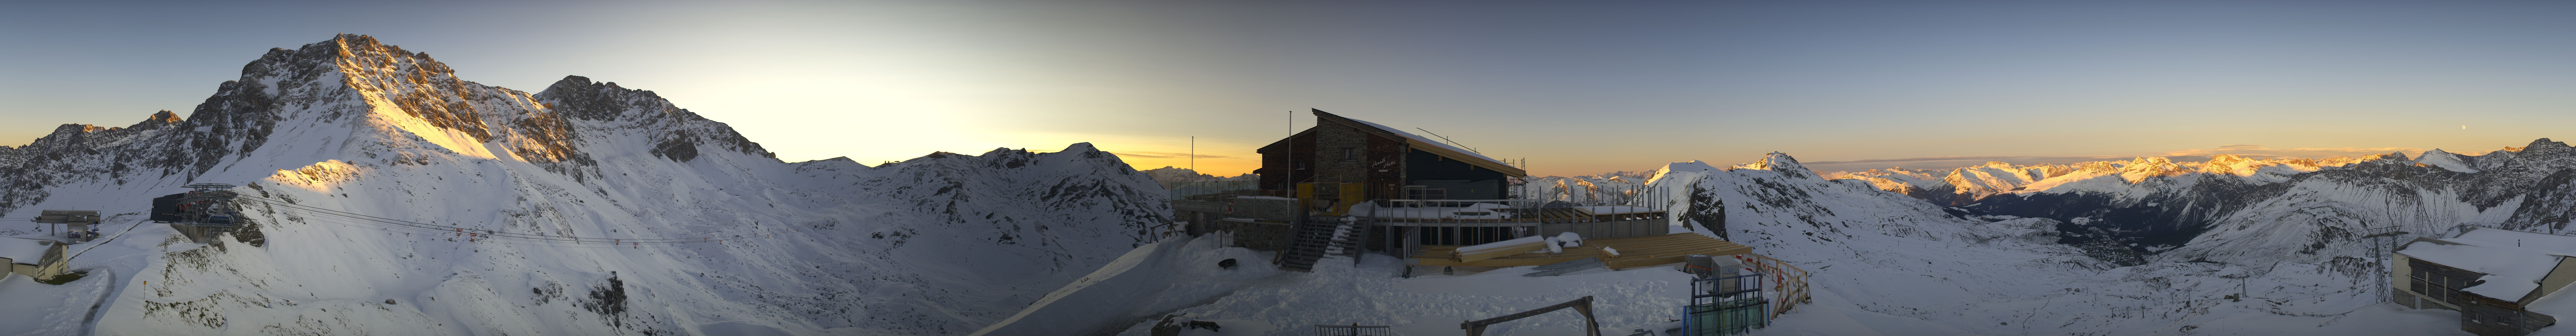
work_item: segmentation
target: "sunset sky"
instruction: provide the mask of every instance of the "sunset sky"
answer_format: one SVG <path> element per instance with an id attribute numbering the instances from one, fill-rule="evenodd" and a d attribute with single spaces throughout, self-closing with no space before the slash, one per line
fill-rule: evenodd
<path id="1" fill-rule="evenodd" d="M 1871 2 L 1249 2 L 727 2 L 723 4 L 618 2 L 251 2 L 12 2 L 0 9 L 0 145 L 21 145 L 62 123 L 127 126 L 160 109 L 187 112 L 269 47 L 291 48 L 342 33 L 366 34 L 446 62 L 467 80 L 533 92 L 568 74 L 657 92 L 680 106 L 731 125 L 791 162 L 845 156 L 870 164 L 942 151 L 974 154 L 1000 147 L 1051 150 L 1090 141 L 1140 167 L 1185 166 L 1193 135 L 1203 172 L 1238 175 L 1257 167 L 1252 149 L 1311 124 L 1310 108 L 1398 127 L 1428 129 L 1495 157 L 1530 159 L 1535 175 L 1574 175 L 1655 168 L 1674 161 L 1747 162 L 1773 150 L 1790 153 L 1827 171 L 1874 167 L 1945 168 L 1993 159 L 2030 163 L 2151 155 L 2245 154 L 2327 156 L 2443 149 L 2471 154 L 2576 134 L 2576 2 L 2155 1 Z"/>

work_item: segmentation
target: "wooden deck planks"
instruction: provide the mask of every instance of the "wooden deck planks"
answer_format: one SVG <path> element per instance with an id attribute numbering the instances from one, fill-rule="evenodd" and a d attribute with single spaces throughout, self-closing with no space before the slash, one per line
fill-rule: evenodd
<path id="1" fill-rule="evenodd" d="M 1408 261 L 1415 265 L 1436 266 L 1489 266 L 1502 267 L 1543 265 L 1585 258 L 1600 257 L 1610 269 L 1648 266 L 1682 262 L 1685 255 L 1730 255 L 1750 253 L 1750 247 L 1693 233 L 1675 233 L 1655 236 L 1615 238 L 1585 239 L 1583 247 L 1569 248 L 1558 254 L 1536 253 L 1521 253 L 1471 261 L 1461 261 L 1455 258 L 1457 246 L 1425 245 Z M 1599 249 L 1606 246 L 1618 250 L 1621 256 L 1615 258 L 1606 255 Z"/>
<path id="2" fill-rule="evenodd" d="M 1457 253 L 1455 247 L 1450 248 L 1453 260 L 1463 262 L 1472 262 L 1513 255 L 1545 249 L 1545 242 L 1533 242 L 1495 249 L 1468 253 Z"/>

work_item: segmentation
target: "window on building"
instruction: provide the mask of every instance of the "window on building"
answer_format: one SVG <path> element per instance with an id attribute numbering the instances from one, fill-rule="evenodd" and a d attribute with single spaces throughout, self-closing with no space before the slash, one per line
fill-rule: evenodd
<path id="1" fill-rule="evenodd" d="M 1359 160 L 1359 155 L 1357 149 L 1352 147 L 1345 147 L 1341 149 L 1342 153 L 1342 160 L 1347 161 L 1355 161 Z"/>
<path id="2" fill-rule="evenodd" d="M 2418 260 L 2413 260 L 2410 264 L 2412 270 L 2408 288 L 2423 296 L 2428 300 L 2464 306 L 2471 302 L 2458 289 L 2474 285 L 2474 275 L 2454 273 L 2455 271 L 2436 269 L 2434 265 Z"/>

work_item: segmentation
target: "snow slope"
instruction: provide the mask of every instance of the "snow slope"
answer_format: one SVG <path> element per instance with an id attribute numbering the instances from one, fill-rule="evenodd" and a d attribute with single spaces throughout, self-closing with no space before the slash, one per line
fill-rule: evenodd
<path id="1" fill-rule="evenodd" d="M 183 120 L 167 110 L 129 128 L 66 125 L 29 145 L 0 149 L 0 210 L 17 219 L 41 209 L 96 209 L 108 213 L 113 238 L 74 246 L 73 268 L 92 275 L 62 286 L 0 280 L 0 292 L 57 298 L 11 308 L 95 314 L 88 323 L 49 318 L 0 322 L 0 333 L 52 334 L 83 328 L 109 335 L 220 334 L 964 334 L 994 322 L 1148 240 L 1145 227 L 1169 213 L 1159 187 L 1114 156 L 1083 143 L 1046 154 L 1000 149 L 980 155 L 941 153 L 874 168 L 843 159 L 782 163 L 740 134 L 647 92 L 571 76 L 536 94 L 458 80 L 444 64 L 361 35 L 343 35 L 296 49 L 272 49 Z M 206 244 L 184 241 L 168 226 L 141 222 L 150 197 L 182 191 L 180 185 L 211 182 L 242 185 L 236 191 L 261 199 L 407 221 L 502 232 L 627 239 L 723 239 L 716 243 L 672 245 L 551 244 L 384 230 L 384 225 L 287 206 L 242 200 L 249 229 Z"/>

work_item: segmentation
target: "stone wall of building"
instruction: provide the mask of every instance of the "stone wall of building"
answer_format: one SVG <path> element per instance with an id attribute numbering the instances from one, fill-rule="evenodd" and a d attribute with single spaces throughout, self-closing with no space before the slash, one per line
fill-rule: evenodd
<path id="1" fill-rule="evenodd" d="M 1340 123 L 1319 121 L 1315 138 L 1316 150 L 1314 162 L 1315 182 L 1364 182 L 1367 177 L 1368 162 L 1367 143 L 1369 136 L 1366 132 Z M 1352 153 L 1351 157 L 1345 157 L 1345 149 Z"/>

